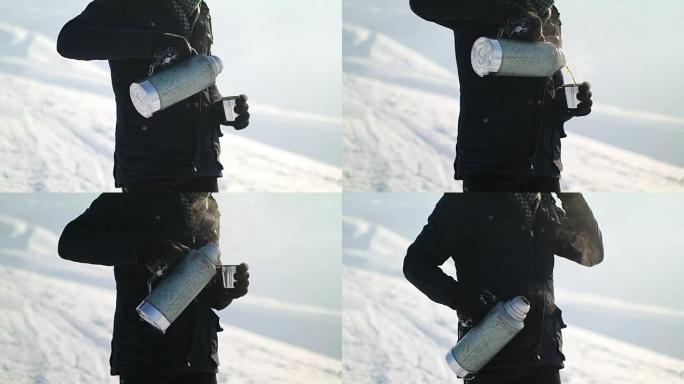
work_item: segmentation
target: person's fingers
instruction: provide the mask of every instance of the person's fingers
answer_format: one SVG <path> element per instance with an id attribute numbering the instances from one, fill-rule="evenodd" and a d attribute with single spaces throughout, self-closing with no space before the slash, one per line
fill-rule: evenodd
<path id="1" fill-rule="evenodd" d="M 246 272 L 242 273 L 235 273 L 234 276 L 235 280 L 240 281 L 248 280 L 250 275 L 249 272 Z"/>
<path id="2" fill-rule="evenodd" d="M 232 298 L 239 298 L 246 295 L 248 293 L 248 289 L 247 288 L 243 288 L 241 289 L 233 289 L 231 295 Z"/>
<path id="3" fill-rule="evenodd" d="M 577 109 L 574 111 L 573 115 L 577 117 L 581 117 L 589 115 L 591 113 L 593 104 L 591 101 L 587 101 L 579 104 Z"/>
<path id="4" fill-rule="evenodd" d="M 591 100 L 585 100 L 587 101 L 583 101 L 578 104 L 577 109 L 579 111 L 587 110 L 588 108 L 590 111 L 593 105 L 593 101 Z"/>
<path id="5" fill-rule="evenodd" d="M 579 83 L 578 89 L 580 93 L 584 93 L 588 92 L 591 88 L 591 84 L 589 82 L 585 82 L 580 84 Z"/>
<path id="6" fill-rule="evenodd" d="M 236 105 L 240 106 L 242 105 L 246 105 L 248 101 L 248 97 L 245 95 L 239 95 L 237 99 L 236 100 Z"/>
<path id="7" fill-rule="evenodd" d="M 240 105 L 236 105 L 234 108 L 234 112 L 240 115 L 241 114 L 247 113 L 249 109 L 249 105 L 245 103 L 246 104 Z"/>
<path id="8" fill-rule="evenodd" d="M 247 272 L 249 269 L 249 268 L 248 264 L 244 263 L 242 263 L 236 267 L 236 273 L 240 273 L 239 274 Z"/>
<path id="9" fill-rule="evenodd" d="M 233 125 L 236 130 L 240 130 L 246 128 L 249 124 L 250 113 L 246 112 L 244 114 L 240 114 L 236 119 L 234 124 Z"/>
<path id="10" fill-rule="evenodd" d="M 234 284 L 234 289 L 241 290 L 246 290 L 249 285 L 249 280 L 239 280 L 241 281 L 236 281 Z"/>
<path id="11" fill-rule="evenodd" d="M 587 101 L 591 100 L 592 96 L 592 92 L 590 90 L 586 92 L 582 92 L 578 93 L 577 98 L 578 100 L 583 101 Z"/>

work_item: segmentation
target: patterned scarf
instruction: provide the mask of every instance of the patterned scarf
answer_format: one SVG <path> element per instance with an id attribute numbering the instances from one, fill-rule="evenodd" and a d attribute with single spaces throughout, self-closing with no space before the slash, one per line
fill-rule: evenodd
<path id="1" fill-rule="evenodd" d="M 541 199 L 541 193 L 513 193 L 514 200 L 516 201 L 521 209 L 525 215 L 528 225 L 532 225 L 534 221 L 534 217 L 539 206 Z"/>
<path id="2" fill-rule="evenodd" d="M 185 218 L 192 232 L 195 233 L 198 231 L 198 225 L 208 209 L 208 200 L 211 194 L 202 192 L 189 192 L 185 193 L 180 193 L 179 197 Z"/>
<path id="3" fill-rule="evenodd" d="M 190 39 L 196 22 L 199 16 L 199 5 L 202 0 L 172 0 L 171 3 L 173 9 L 176 17 L 183 23 L 185 35 L 186 39 Z"/>
<path id="4" fill-rule="evenodd" d="M 554 0 L 527 0 L 527 8 L 533 11 L 538 15 L 541 16 L 545 15 L 548 11 L 554 4 Z"/>

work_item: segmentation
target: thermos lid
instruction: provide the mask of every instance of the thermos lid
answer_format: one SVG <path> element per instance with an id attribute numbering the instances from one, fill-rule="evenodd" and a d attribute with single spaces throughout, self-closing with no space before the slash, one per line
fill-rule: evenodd
<path id="1" fill-rule="evenodd" d="M 150 118 L 153 114 L 161 109 L 161 103 L 160 98 L 156 90 L 150 81 L 146 80 L 140 83 L 132 83 L 129 90 L 131 100 L 136 110 L 145 118 Z"/>
<path id="2" fill-rule="evenodd" d="M 221 73 L 224 67 L 222 61 L 219 57 L 215 56 L 207 56 L 207 58 L 216 69 L 216 76 Z"/>
<path id="3" fill-rule="evenodd" d="M 524 321 L 530 309 L 531 305 L 528 299 L 522 296 L 517 296 L 504 304 L 504 308 L 508 315 L 514 319 L 518 321 Z"/>
<path id="4" fill-rule="evenodd" d="M 451 350 L 450 349 L 446 356 L 446 360 L 449 366 L 452 370 L 456 374 L 458 378 L 463 378 L 472 372 L 469 372 L 460 365 L 456 360 Z"/>
<path id="5" fill-rule="evenodd" d="M 471 65 L 478 76 L 483 77 L 492 73 L 497 73 L 501 69 L 503 54 L 501 43 L 497 40 L 484 37 L 480 37 L 475 42 L 472 48 L 471 55 Z"/>
<path id="6" fill-rule="evenodd" d="M 164 333 L 170 325 L 170 323 L 162 313 L 155 307 L 151 304 L 145 300 L 135 309 L 141 318 L 159 330 Z"/>

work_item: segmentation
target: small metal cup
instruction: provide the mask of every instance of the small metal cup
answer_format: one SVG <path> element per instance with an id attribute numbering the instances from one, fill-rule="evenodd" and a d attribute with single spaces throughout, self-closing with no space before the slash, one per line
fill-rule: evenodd
<path id="1" fill-rule="evenodd" d="M 238 115 L 235 111 L 236 103 L 236 99 L 240 96 L 228 96 L 230 97 L 225 97 L 221 99 L 224 108 L 226 121 L 230 123 L 234 123 Z"/>
<path id="2" fill-rule="evenodd" d="M 237 265 L 221 265 L 221 272 L 222 284 L 224 288 L 229 289 L 234 288 L 235 280 L 234 276 L 237 271 Z"/>
<path id="3" fill-rule="evenodd" d="M 564 88 L 567 101 L 567 107 L 570 109 L 576 109 L 580 100 L 576 99 L 579 92 L 579 86 L 575 84 L 562 85 L 562 88 Z"/>

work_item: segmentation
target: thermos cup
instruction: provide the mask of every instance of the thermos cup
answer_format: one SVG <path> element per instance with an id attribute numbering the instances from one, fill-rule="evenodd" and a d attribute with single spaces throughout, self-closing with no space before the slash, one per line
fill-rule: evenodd
<path id="1" fill-rule="evenodd" d="M 525 297 L 519 296 L 505 302 L 500 302 L 488 313 L 484 319 L 477 324 L 447 353 L 446 359 L 449 366 L 456 374 L 458 378 L 463 378 L 469 374 L 475 374 L 487 364 L 490 360 L 524 328 L 524 321 L 530 309 L 530 303 Z"/>
<path id="2" fill-rule="evenodd" d="M 241 96 L 229 96 L 221 99 L 225 113 L 225 118 L 226 122 L 230 123 L 234 123 L 238 115 L 235 111 L 235 107 L 237 106 L 236 100 Z"/>
<path id="3" fill-rule="evenodd" d="M 223 69 L 223 62 L 217 56 L 196 55 L 187 60 L 178 63 L 162 71 L 156 73 L 140 83 L 133 83 L 130 87 L 130 96 L 135 109 L 146 118 L 150 118 L 154 113 L 167 108 L 205 89 L 215 83 L 216 79 Z"/>
<path id="4" fill-rule="evenodd" d="M 220 257 L 220 251 L 217 245 L 210 243 L 199 249 L 190 251 L 185 257 L 138 306 L 137 311 L 140 317 L 163 333 L 165 333 L 167 329 L 187 307 L 192 301 L 212 279 L 217 274 L 217 268 L 221 266 Z"/>
<path id="5" fill-rule="evenodd" d="M 563 86 L 567 102 L 568 109 L 577 109 L 579 101 L 577 97 L 579 90 L 579 86 L 575 84 L 568 84 Z"/>
<path id="6" fill-rule="evenodd" d="M 221 270 L 222 284 L 223 288 L 230 289 L 235 288 L 234 283 L 235 285 L 235 278 L 234 276 L 237 271 L 237 265 L 222 265 Z"/>
<path id="7" fill-rule="evenodd" d="M 503 39 L 492 39 L 480 36 L 473 45 L 471 53 L 471 61 L 473 69 L 480 77 L 490 76 L 533 77 L 549 77 L 566 65 L 566 59 L 563 51 L 552 44 L 547 42 L 533 42 Z"/>

